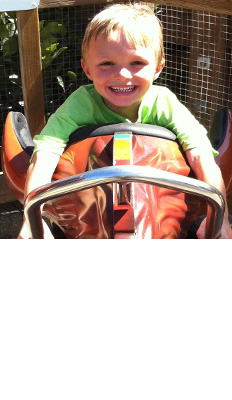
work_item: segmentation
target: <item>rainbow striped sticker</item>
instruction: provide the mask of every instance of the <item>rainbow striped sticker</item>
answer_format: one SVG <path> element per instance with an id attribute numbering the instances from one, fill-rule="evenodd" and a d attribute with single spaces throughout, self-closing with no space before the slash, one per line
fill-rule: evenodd
<path id="1" fill-rule="evenodd" d="M 115 133 L 114 136 L 113 157 L 113 165 L 128 165 L 132 164 L 132 133 Z"/>

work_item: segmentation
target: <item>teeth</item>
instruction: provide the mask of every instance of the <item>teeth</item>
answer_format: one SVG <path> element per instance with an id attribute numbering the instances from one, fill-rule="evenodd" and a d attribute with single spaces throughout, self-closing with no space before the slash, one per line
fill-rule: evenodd
<path id="1" fill-rule="evenodd" d="M 115 87 L 111 87 L 112 90 L 116 92 L 132 92 L 134 89 L 134 87 L 125 88 Z"/>

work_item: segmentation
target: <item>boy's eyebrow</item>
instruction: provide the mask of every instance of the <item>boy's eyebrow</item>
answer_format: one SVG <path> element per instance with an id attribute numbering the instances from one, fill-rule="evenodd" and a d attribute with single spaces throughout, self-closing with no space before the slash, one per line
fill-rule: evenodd
<path id="1" fill-rule="evenodd" d="M 110 54 L 112 55 L 96 56 L 96 58 L 95 59 L 97 63 L 100 62 L 109 61 L 114 60 L 114 55 Z M 131 60 L 145 61 L 146 59 L 145 57 L 137 55 L 131 55 Z"/>
<path id="2" fill-rule="evenodd" d="M 110 55 L 96 55 L 95 60 L 97 61 L 102 60 L 100 61 L 105 60 L 107 60 L 113 57 L 111 56 L 113 55 L 108 56 Z"/>

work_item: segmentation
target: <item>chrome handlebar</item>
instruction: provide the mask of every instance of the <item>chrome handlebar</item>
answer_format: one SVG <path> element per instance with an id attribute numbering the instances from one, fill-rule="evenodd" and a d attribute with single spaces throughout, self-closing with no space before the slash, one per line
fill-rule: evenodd
<path id="1" fill-rule="evenodd" d="M 32 237 L 36 239 L 43 238 L 42 215 L 39 207 L 47 201 L 66 195 L 75 191 L 79 191 L 103 184 L 118 182 L 116 183 L 136 182 L 154 185 L 196 195 L 206 200 L 207 204 L 206 238 L 217 238 L 220 234 L 220 230 L 222 225 L 225 209 L 225 201 L 220 191 L 210 185 L 198 180 L 173 173 L 159 170 L 154 168 L 143 166 L 113 166 L 100 168 L 60 180 L 51 182 L 32 191 L 27 197 L 25 201 L 24 210 L 25 218 Z"/>

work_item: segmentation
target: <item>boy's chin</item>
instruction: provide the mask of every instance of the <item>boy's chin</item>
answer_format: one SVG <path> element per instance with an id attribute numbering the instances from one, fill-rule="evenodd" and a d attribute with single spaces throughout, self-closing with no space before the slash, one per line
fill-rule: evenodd
<path id="1" fill-rule="evenodd" d="M 139 104 L 140 106 L 141 101 L 131 104 L 126 103 L 120 104 L 114 104 L 108 101 L 104 101 L 105 104 L 108 109 L 117 114 L 128 120 L 132 121 L 132 122 L 137 120 L 138 114 Z"/>
<path id="2" fill-rule="evenodd" d="M 136 107 L 137 103 L 141 103 L 141 99 L 133 98 L 129 96 L 113 95 L 109 97 L 104 99 L 104 102 L 108 108 L 131 108 Z"/>
<path id="3" fill-rule="evenodd" d="M 132 104 L 127 102 L 120 101 L 116 102 L 111 102 L 106 100 L 104 102 L 107 107 L 108 108 L 112 111 L 116 112 L 124 109 L 128 109 L 133 108 L 133 102 Z"/>

